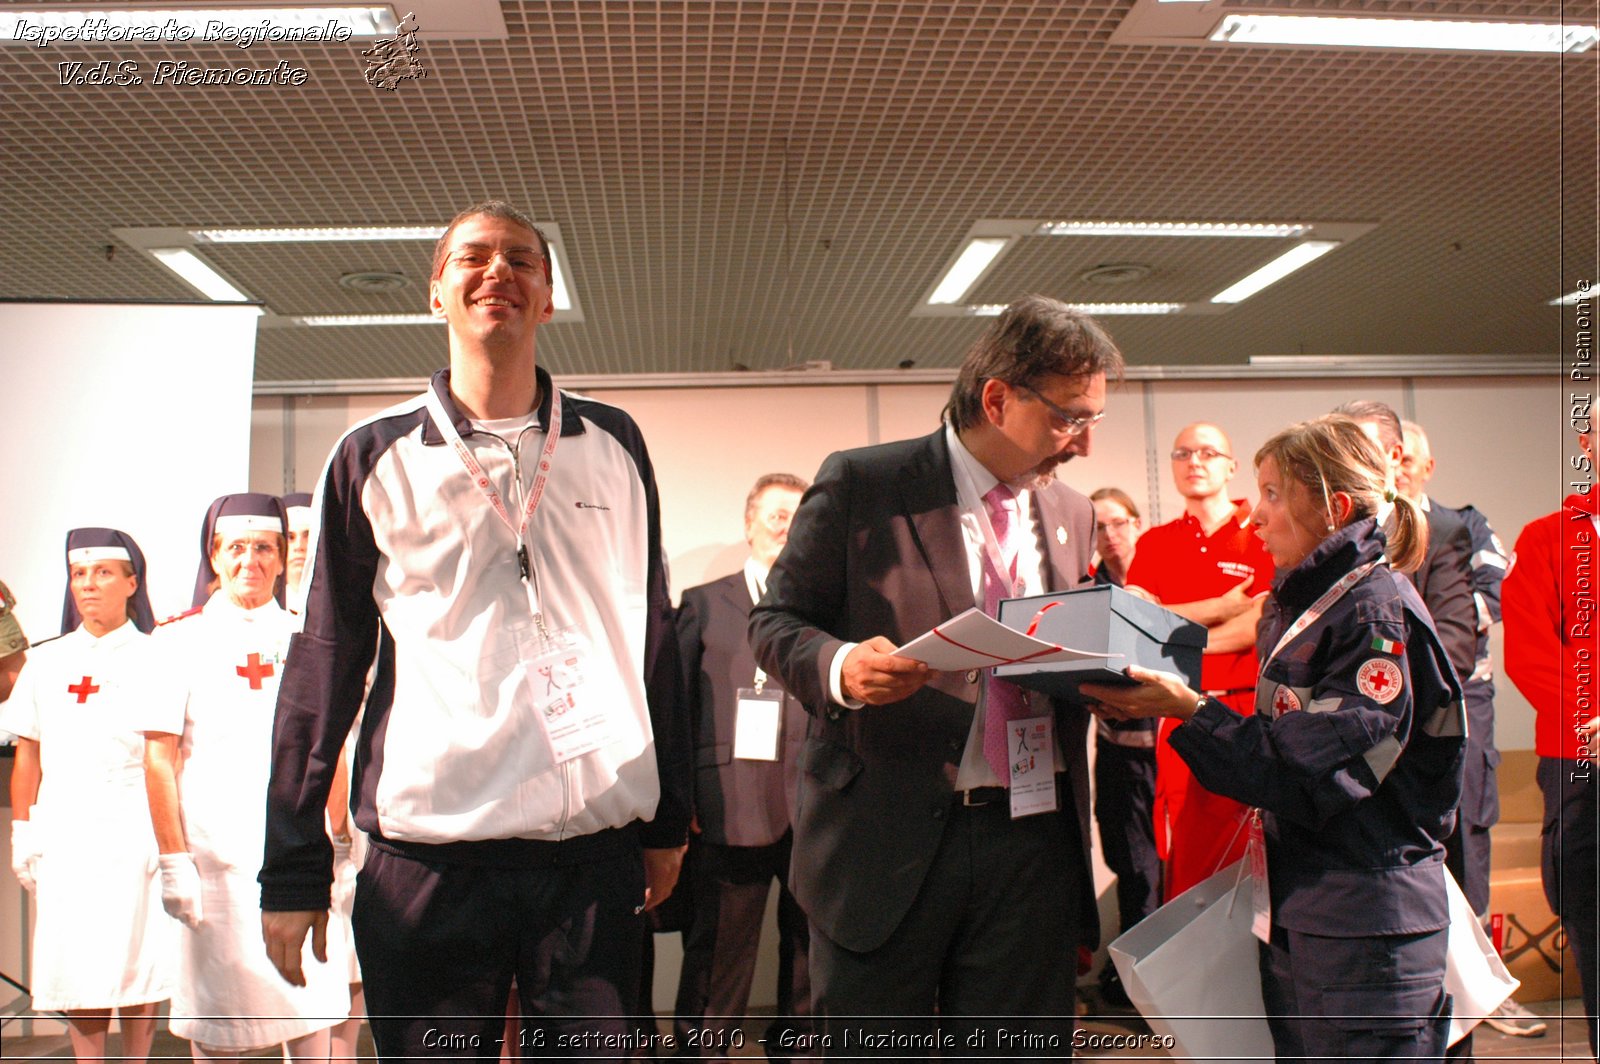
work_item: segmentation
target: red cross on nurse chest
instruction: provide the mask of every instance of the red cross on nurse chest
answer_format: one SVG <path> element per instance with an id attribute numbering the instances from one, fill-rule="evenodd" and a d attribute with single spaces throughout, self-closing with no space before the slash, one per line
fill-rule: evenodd
<path id="1" fill-rule="evenodd" d="M 87 702 L 89 696 L 98 692 L 101 688 L 93 683 L 92 677 L 84 676 L 78 683 L 67 687 L 68 693 L 75 695 L 78 704 L 83 704 Z"/>
<path id="2" fill-rule="evenodd" d="M 251 690 L 261 690 L 263 686 L 262 680 L 275 674 L 274 664 L 270 661 L 263 662 L 261 654 L 257 652 L 251 652 L 247 657 L 244 665 L 236 666 L 235 670 L 238 676 L 247 679 Z"/>

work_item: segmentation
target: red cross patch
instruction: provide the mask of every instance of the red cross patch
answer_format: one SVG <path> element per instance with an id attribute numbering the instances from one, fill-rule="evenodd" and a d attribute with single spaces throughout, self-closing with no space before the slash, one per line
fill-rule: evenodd
<path id="1" fill-rule="evenodd" d="M 1360 693 L 1380 704 L 1386 704 L 1397 698 L 1403 688 L 1403 681 L 1400 669 L 1393 661 L 1375 658 L 1367 661 L 1357 671 L 1357 686 Z"/>
<path id="2" fill-rule="evenodd" d="M 1280 716 L 1288 712 L 1296 711 L 1302 708 L 1300 700 L 1293 690 L 1287 686 L 1280 684 L 1274 694 L 1272 704 L 1275 716 Z"/>
<path id="3" fill-rule="evenodd" d="M 236 667 L 236 674 L 248 680 L 251 690 L 262 690 L 264 678 L 273 676 L 275 671 L 272 662 L 263 662 L 259 653 L 253 652 L 248 655 L 244 665 Z"/>
<path id="4" fill-rule="evenodd" d="M 78 684 L 67 686 L 68 693 L 75 695 L 78 704 L 86 703 L 90 695 L 98 692 L 100 687 L 94 684 L 92 678 L 85 675 Z"/>

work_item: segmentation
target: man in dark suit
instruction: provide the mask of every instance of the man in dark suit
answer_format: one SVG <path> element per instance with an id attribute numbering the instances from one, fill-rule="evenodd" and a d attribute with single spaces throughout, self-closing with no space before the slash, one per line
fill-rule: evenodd
<path id="1" fill-rule="evenodd" d="M 1465 523 L 1458 515 L 1440 506 L 1423 507 L 1428 530 L 1428 542 L 1422 566 L 1408 574 L 1432 617 L 1439 639 L 1457 676 L 1463 684 L 1474 671 L 1477 646 L 1477 608 L 1471 590 L 1471 538 Z M 1393 409 L 1381 401 L 1359 400 L 1344 404 L 1335 411 L 1355 419 L 1388 459 L 1390 490 L 1397 490 L 1406 475 L 1402 472 L 1405 453 L 1403 424 Z M 1446 864 L 1470 901 L 1481 892 L 1482 904 L 1487 908 L 1487 881 L 1480 892 L 1472 877 L 1462 819 L 1458 814 L 1455 831 L 1445 840 Z M 1471 1032 L 1450 1047 L 1449 1058 L 1470 1063 L 1473 1057 Z M 1470 799 L 1464 791 L 1463 803 Z M 1469 744 L 1473 726 L 1469 725 Z"/>
<path id="2" fill-rule="evenodd" d="M 812 715 L 801 758 L 791 883 L 811 922 L 811 979 L 825 1054 L 1017 1055 L 1070 1052 L 1077 948 L 1099 937 L 1090 875 L 1086 714 L 1081 706 L 1028 695 L 981 672 L 935 672 L 894 649 L 965 610 L 998 598 L 1085 586 L 1094 539 L 1092 505 L 1052 476 L 1060 462 L 1089 453 L 1091 427 L 1103 415 L 1107 375 L 1120 372 L 1122 355 L 1095 321 L 1054 300 L 1030 295 L 1007 308 L 967 353 L 947 406 L 945 426 L 927 437 L 833 454 L 803 501 L 749 628 L 758 663 L 779 677 Z M 1053 730 L 1054 809 L 1014 817 L 1009 782 L 1006 738 L 1021 713 Z"/>
<path id="3" fill-rule="evenodd" d="M 747 640 L 749 613 L 765 588 L 768 572 L 783 546 L 807 481 L 779 472 L 760 477 L 747 497 L 743 529 L 751 553 L 742 571 L 684 591 L 676 620 L 684 686 L 682 702 L 695 738 L 694 833 L 691 838 L 692 921 L 686 935 L 676 1011 L 686 1055 L 723 1057 L 747 1009 L 770 884 L 778 879 L 779 962 L 777 1016 L 767 1032 L 769 1051 L 780 1052 L 785 1030 L 807 1029 L 793 1021 L 810 1015 L 807 920 L 787 886 L 792 838 L 790 827 L 795 763 L 805 728 L 805 712 L 756 664 Z M 709 1033 L 690 1038 L 688 1029 Z"/>
<path id="4" fill-rule="evenodd" d="M 1477 611 L 1472 595 L 1470 534 L 1460 517 L 1438 506 L 1425 510 L 1428 529 L 1428 545 L 1422 566 L 1410 576 L 1431 615 L 1441 642 L 1460 680 L 1472 675 L 1476 659 Z M 1403 424 L 1393 409 L 1386 404 L 1376 400 L 1358 400 L 1341 405 L 1333 412 L 1353 418 L 1386 455 L 1390 469 L 1389 485 L 1393 490 L 1400 475 L 1404 454 Z"/>

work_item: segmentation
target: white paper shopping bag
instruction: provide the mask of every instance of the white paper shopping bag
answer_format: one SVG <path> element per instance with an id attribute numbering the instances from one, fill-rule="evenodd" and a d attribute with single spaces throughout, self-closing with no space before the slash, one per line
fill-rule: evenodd
<path id="1" fill-rule="evenodd" d="M 1258 941 L 1252 933 L 1251 880 L 1242 861 L 1224 869 L 1171 901 L 1111 943 L 1108 948 L 1128 995 L 1155 1033 L 1172 1036 L 1174 1057 L 1221 1062 L 1274 1060 L 1274 1047 L 1265 1019 L 1259 972 Z"/>

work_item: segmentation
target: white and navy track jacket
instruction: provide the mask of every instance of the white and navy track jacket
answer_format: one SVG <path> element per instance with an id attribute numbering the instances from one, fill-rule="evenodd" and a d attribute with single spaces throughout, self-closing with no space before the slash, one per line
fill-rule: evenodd
<path id="1" fill-rule="evenodd" d="M 322 811 L 345 736 L 366 700 L 351 786 L 355 823 L 379 844 L 432 861 L 514 864 L 541 843 L 576 839 L 640 822 L 643 845 L 665 848 L 683 843 L 689 817 L 689 735 L 674 706 L 677 660 L 653 472 L 640 432 L 626 412 L 557 390 L 541 368 L 538 426 L 548 427 L 552 396 L 563 402 L 561 432 L 543 496 L 525 534 L 532 578 L 522 576 L 516 533 L 496 514 L 430 417 L 424 394 L 350 429 L 335 447 L 318 489 L 303 629 L 291 642 L 276 713 L 261 902 L 266 911 L 325 909 L 333 871 Z M 541 621 L 550 630 L 573 629 L 588 643 L 585 695 L 607 707 L 610 742 L 596 751 L 556 764 L 524 685 Z M 430 384 L 515 522 L 546 437 L 530 431 L 517 464 L 506 441 L 474 430 L 449 395 L 447 369 Z"/>

